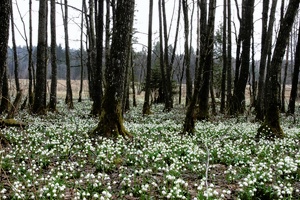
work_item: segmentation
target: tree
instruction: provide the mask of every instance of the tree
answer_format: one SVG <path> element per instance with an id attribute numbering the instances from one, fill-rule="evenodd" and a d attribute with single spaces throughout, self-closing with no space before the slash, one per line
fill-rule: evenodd
<path id="1" fill-rule="evenodd" d="M 266 116 L 264 122 L 258 130 L 257 136 L 258 138 L 265 134 L 266 137 L 273 138 L 275 137 L 280 138 L 284 138 L 284 133 L 280 126 L 279 114 L 279 110 L 278 105 L 279 107 L 278 97 L 280 84 L 278 82 L 278 71 L 280 70 L 283 58 L 288 41 L 290 31 L 291 31 L 298 8 L 300 3 L 299 0 L 290 0 L 286 13 L 283 19 L 281 20 L 280 25 L 279 33 L 276 42 L 274 51 L 269 70 L 267 74 L 267 87 L 269 87 L 266 94 L 268 101 L 266 109 Z"/>
<path id="2" fill-rule="evenodd" d="M 261 52 L 260 65 L 259 72 L 258 89 L 257 100 L 255 109 L 256 111 L 256 120 L 258 120 L 262 121 L 264 117 L 264 97 L 265 75 L 267 58 L 269 50 L 271 47 L 271 39 L 273 31 L 273 26 L 275 19 L 275 13 L 277 2 L 277 0 L 272 1 L 272 6 L 270 14 L 269 26 L 267 23 L 268 20 L 269 0 L 264 0 L 263 2 L 262 23 L 262 29 L 261 48 Z"/>
<path id="3" fill-rule="evenodd" d="M 213 68 L 213 58 L 214 36 L 214 31 L 215 11 L 216 1 L 214 0 L 210 0 L 209 3 L 209 7 L 208 18 L 207 22 L 201 19 L 201 23 L 205 23 L 206 32 L 204 34 L 204 43 L 202 43 L 202 48 L 204 49 L 202 52 L 203 54 L 200 53 L 201 60 L 200 67 L 202 64 L 203 74 L 203 82 L 199 91 L 200 92 L 195 92 L 198 96 L 199 106 L 198 110 L 197 117 L 200 120 L 205 120 L 209 118 L 209 93 L 211 81 L 211 71 Z M 207 5 L 203 1 L 201 10 L 205 8 L 202 8 Z"/>
<path id="4" fill-rule="evenodd" d="M 125 71 L 127 60 L 128 48 L 131 44 L 130 43 L 131 28 L 134 12 L 135 0 L 118 0 L 116 8 L 116 20 L 113 29 L 112 41 L 110 54 L 110 58 L 105 70 L 105 74 L 106 86 L 102 104 L 102 109 L 99 122 L 97 127 L 93 130 L 93 135 L 98 135 L 108 137 L 116 137 L 121 135 L 125 138 L 128 137 L 132 137 L 125 129 L 123 124 L 122 107 L 123 88 L 125 75 Z"/>
<path id="5" fill-rule="evenodd" d="M 207 119 L 209 115 L 208 110 L 208 101 L 210 85 L 210 81 L 211 69 L 213 58 L 212 54 L 213 50 L 214 36 L 213 31 L 214 33 L 214 28 L 215 10 L 216 0 L 210 0 L 209 5 L 209 15 L 207 23 L 206 21 L 207 17 L 206 16 L 207 12 L 206 11 L 206 0 L 202 0 L 200 6 L 201 12 L 200 25 L 202 28 L 200 38 L 201 43 L 200 49 L 201 61 L 199 69 L 197 71 L 194 90 L 193 96 L 189 105 L 188 106 L 183 129 L 183 133 L 189 133 L 189 134 L 194 132 L 195 122 L 196 118 L 201 119 Z M 199 101 L 199 113 L 195 113 L 196 105 L 197 101 Z M 201 80 L 202 70 L 203 69 L 203 82 L 201 85 Z"/>
<path id="6" fill-rule="evenodd" d="M 73 103 L 73 99 L 71 83 L 71 69 L 70 58 L 69 45 L 68 26 L 68 0 L 65 0 L 64 3 L 64 9 L 63 19 L 65 38 L 65 47 L 66 65 L 66 86 L 67 88 L 65 102 L 68 106 L 69 109 L 73 109 L 74 107 Z M 63 9 L 62 10 L 63 12 Z"/>
<path id="7" fill-rule="evenodd" d="M 47 45 L 46 39 L 47 25 L 47 8 L 46 3 L 47 5 L 47 0 L 40 0 L 39 3 L 39 13 L 38 34 L 37 56 L 37 58 L 36 75 L 37 73 L 36 79 L 37 83 L 35 88 L 34 103 L 32 108 L 32 112 L 36 114 L 45 114 L 46 110 L 46 56 L 45 58 L 46 53 L 45 53 Z"/>
<path id="8" fill-rule="evenodd" d="M 144 101 L 143 110 L 143 115 L 149 115 L 150 113 L 150 94 L 151 90 L 150 86 L 151 76 L 151 71 L 152 53 L 152 25 L 153 7 L 153 0 L 150 0 L 149 3 L 149 12 L 148 31 L 148 43 L 147 62 L 147 68 L 146 81 Z"/>
<path id="9" fill-rule="evenodd" d="M 17 92 L 20 92 L 20 86 L 18 72 L 19 65 L 18 60 L 17 50 L 15 36 L 15 28 L 14 19 L 13 10 L 13 6 L 11 6 L 11 25 L 12 41 L 13 48 L 14 62 L 14 66 L 15 82 Z"/>
<path id="10" fill-rule="evenodd" d="M 28 101 L 30 108 L 33 104 L 33 101 L 34 97 L 33 92 L 33 88 L 35 87 L 33 74 L 34 74 L 33 60 L 32 51 L 32 0 L 29 0 L 29 45 L 27 45 L 28 53 L 28 72 L 29 84 L 28 91 L 29 101 Z"/>
<path id="11" fill-rule="evenodd" d="M 189 40 L 189 26 L 188 9 L 189 9 L 188 6 L 187 0 L 182 0 L 184 21 L 184 31 L 185 41 L 184 46 L 185 52 L 184 61 L 186 72 L 186 105 L 188 105 L 192 97 L 192 83 L 190 69 L 190 57 Z"/>
<path id="12" fill-rule="evenodd" d="M 162 15 L 161 2 L 162 4 L 161 0 L 158 1 L 159 17 L 159 53 L 159 57 L 161 73 L 162 83 L 162 93 L 161 98 L 162 96 L 164 103 L 165 101 L 165 109 L 169 107 L 167 99 L 168 99 L 167 94 L 168 96 L 167 89 L 168 91 L 166 78 L 166 72 L 164 58 L 165 60 L 164 56 L 163 41 L 163 28 Z"/>
<path id="13" fill-rule="evenodd" d="M 233 113 L 237 114 L 239 113 L 243 113 L 245 109 L 245 91 L 248 78 L 250 63 L 250 53 L 252 28 L 253 24 L 254 1 L 255 0 L 245 0 L 243 1 L 242 10 L 242 18 L 239 38 L 240 38 L 242 46 L 242 51 L 241 56 L 237 55 L 237 61 L 238 59 L 236 70 L 236 75 L 235 79 L 236 83 L 234 86 L 233 101 Z"/>
<path id="14" fill-rule="evenodd" d="M 57 99 L 56 100 L 57 92 L 57 64 L 56 45 L 56 11 L 55 0 L 51 0 L 51 10 L 50 14 L 51 18 L 50 25 L 51 23 L 51 68 L 52 72 L 51 77 L 51 86 L 50 95 L 49 110 L 52 111 L 56 111 L 56 107 Z"/>
<path id="15" fill-rule="evenodd" d="M 295 103 L 297 96 L 297 90 L 299 74 L 300 62 L 300 22 L 299 24 L 298 35 L 298 39 L 296 48 L 295 57 L 294 70 L 292 80 L 292 86 L 290 94 L 289 104 L 288 105 L 288 109 L 287 113 L 290 114 L 294 114 L 295 110 Z"/>
<path id="16" fill-rule="evenodd" d="M 11 10 L 10 5 L 11 7 L 11 1 L 9 0 L 4 0 L 0 5 L 0 42 L 1 40 L 0 45 L 0 96 L 2 99 L 2 94 L 3 78 L 6 66 L 7 56 L 8 43 L 9 35 L 9 19 Z"/>
<path id="17" fill-rule="evenodd" d="M 227 61 L 227 43 L 226 39 L 227 41 L 226 35 L 227 37 L 227 18 L 226 20 L 227 14 L 227 9 L 226 0 L 224 0 L 223 3 L 224 3 L 223 8 L 223 30 L 222 47 L 222 53 L 223 63 L 222 72 L 221 89 L 221 100 L 220 111 L 221 113 L 225 113 L 225 98 L 226 90 L 225 92 L 226 84 L 226 77 Z"/>
<path id="18" fill-rule="evenodd" d="M 83 83 L 83 72 L 84 62 L 83 57 L 84 53 L 83 44 L 84 25 L 83 27 L 84 19 L 84 13 L 82 12 L 81 14 L 81 27 L 80 44 L 80 66 L 81 70 L 80 83 L 79 95 L 78 102 L 81 102 L 82 100 Z M 84 0 L 82 2 L 82 10 L 83 12 L 84 8 Z"/>
<path id="19" fill-rule="evenodd" d="M 11 102 L 9 93 L 8 80 L 8 72 L 7 72 L 8 70 L 6 65 L 5 64 L 4 74 L 2 78 L 3 79 L 2 90 L 2 95 L 0 109 L 0 113 L 7 112 L 9 111 L 11 103 L 10 105 L 10 101 Z"/>
<path id="20" fill-rule="evenodd" d="M 162 15 L 164 39 L 164 61 L 163 66 L 165 67 L 166 71 L 166 77 L 165 81 L 166 81 L 165 100 L 165 106 L 164 110 L 166 111 L 170 111 L 173 107 L 172 86 L 171 75 L 172 67 L 169 62 L 169 56 L 168 39 L 167 24 L 166 17 L 165 0 L 161 0 L 162 10 Z"/>
<path id="21" fill-rule="evenodd" d="M 94 80 L 93 88 L 94 90 L 93 94 L 94 94 L 93 100 L 92 113 L 94 115 L 99 115 L 101 112 L 101 105 L 103 93 L 102 90 L 102 78 L 103 48 L 103 33 L 104 27 L 103 29 L 104 19 L 103 21 L 104 15 L 103 17 L 104 4 L 103 0 L 99 0 L 98 7 L 98 14 L 97 19 L 98 23 L 96 33 L 97 37 L 96 41 L 97 45 L 96 49 L 97 51 L 97 55 L 96 60 L 97 58 L 97 62 L 95 65 L 95 70 L 94 68 L 95 73 Z"/>
<path id="22" fill-rule="evenodd" d="M 227 56 L 227 93 L 227 109 L 230 115 L 232 115 L 233 114 L 229 112 L 233 109 L 231 109 L 231 103 L 232 91 L 231 93 L 232 87 L 232 54 L 231 47 L 232 49 L 231 28 L 231 0 L 228 0 L 227 4 L 228 10 L 228 16 L 227 23 L 228 27 L 227 36 L 228 40 L 227 51 L 228 55 Z"/>

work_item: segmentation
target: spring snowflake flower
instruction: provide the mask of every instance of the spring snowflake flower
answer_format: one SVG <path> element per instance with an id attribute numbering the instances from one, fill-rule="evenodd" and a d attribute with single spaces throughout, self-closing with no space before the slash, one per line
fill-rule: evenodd
<path id="1" fill-rule="evenodd" d="M 98 193 L 96 193 L 92 196 L 95 198 L 99 198 L 99 197 Z"/>

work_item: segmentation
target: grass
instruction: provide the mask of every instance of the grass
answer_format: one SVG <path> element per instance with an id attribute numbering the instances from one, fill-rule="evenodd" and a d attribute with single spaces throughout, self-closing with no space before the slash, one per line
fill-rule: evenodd
<path id="1" fill-rule="evenodd" d="M 199 122 L 196 126 L 196 133 L 192 136 L 184 136 L 180 135 L 185 114 L 185 107 L 177 106 L 169 113 L 164 113 L 162 105 L 152 106 L 153 115 L 142 117 L 142 102 L 125 115 L 125 128 L 135 136 L 131 142 L 119 138 L 115 141 L 104 138 L 89 138 L 87 133 L 96 126 L 98 120 L 89 116 L 91 105 L 89 101 L 75 103 L 75 110 L 68 110 L 61 99 L 58 105 L 59 114 L 49 113 L 45 116 L 31 116 L 25 111 L 20 112 L 18 118 L 29 123 L 29 127 L 23 130 L 15 127 L 2 129 L 2 133 L 12 142 L 12 146 L 7 148 L 0 148 L 0 199 L 300 199 L 300 154 L 299 150 L 300 142 L 300 122 L 294 123 L 292 118 L 282 118 L 282 127 L 287 135 L 286 139 L 271 141 L 261 140 L 257 143 L 254 139 L 259 124 L 248 122 L 244 117 L 227 119 L 217 118 L 213 121 Z"/>

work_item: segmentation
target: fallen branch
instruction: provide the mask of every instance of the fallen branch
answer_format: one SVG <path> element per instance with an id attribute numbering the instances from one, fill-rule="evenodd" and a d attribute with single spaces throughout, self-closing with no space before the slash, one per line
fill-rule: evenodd
<path id="1" fill-rule="evenodd" d="M 27 126 L 27 123 L 21 122 L 14 119 L 0 119 L 0 128 L 7 127 L 19 127 L 23 128 Z"/>
<path id="2" fill-rule="evenodd" d="M 22 97 L 22 90 L 18 92 L 12 106 L 11 107 L 11 108 L 8 113 L 6 119 L 13 119 L 17 112 L 18 112 Z"/>

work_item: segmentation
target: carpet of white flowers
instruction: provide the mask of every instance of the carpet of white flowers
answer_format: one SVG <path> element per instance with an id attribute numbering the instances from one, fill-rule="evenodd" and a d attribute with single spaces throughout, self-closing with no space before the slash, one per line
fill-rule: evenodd
<path id="1" fill-rule="evenodd" d="M 131 109 L 125 116 L 124 126 L 134 137 L 132 141 L 125 140 L 121 137 L 114 141 L 106 138 L 90 138 L 88 134 L 97 124 L 97 119 L 89 116 L 91 106 L 90 102 L 75 103 L 75 110 L 68 110 L 61 101 L 58 107 L 59 113 L 49 113 L 44 116 L 32 116 L 26 111 L 20 111 L 18 119 L 26 122 L 30 125 L 24 129 L 13 127 L 0 130 L 11 143 L 11 147 L 0 147 L 0 199 L 300 199 L 300 121 L 285 117 L 282 118 L 282 127 L 286 135 L 286 139 L 271 141 L 265 140 L 255 141 L 255 133 L 260 124 L 248 122 L 244 117 L 226 119 L 218 117 L 209 122 L 199 122 L 196 126 L 196 131 L 194 135 L 181 135 L 185 112 L 183 106 L 177 106 L 169 113 L 162 112 L 163 106 L 157 105 L 152 107 L 152 115 L 143 117 L 141 113 L 142 105 Z"/>

